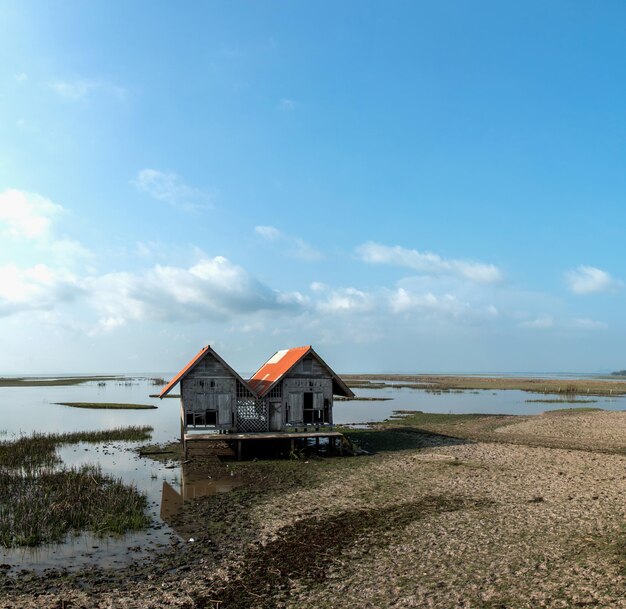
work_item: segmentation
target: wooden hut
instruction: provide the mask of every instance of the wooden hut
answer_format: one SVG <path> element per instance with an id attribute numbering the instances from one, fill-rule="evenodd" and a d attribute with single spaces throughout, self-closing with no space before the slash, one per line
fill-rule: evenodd
<path id="1" fill-rule="evenodd" d="M 310 428 L 317 429 L 333 425 L 333 395 L 353 397 L 353 393 L 341 379 L 321 358 L 310 345 L 278 351 L 247 381 L 231 368 L 211 347 L 207 345 L 163 388 L 159 396 L 163 399 L 179 382 L 181 395 L 181 436 L 184 442 L 189 430 L 209 431 L 230 434 L 256 434 L 281 432 L 299 430 L 306 432 Z"/>
<path id="2" fill-rule="evenodd" d="M 246 381 L 225 362 L 210 346 L 205 346 L 163 389 L 158 397 L 163 398 L 179 383 L 181 396 L 181 435 L 190 429 L 229 431 L 238 429 L 240 407 L 242 411 L 249 405 L 254 408 L 257 396 L 249 387 Z"/>
<path id="3" fill-rule="evenodd" d="M 278 351 L 253 375 L 248 384 L 263 402 L 268 414 L 268 431 L 280 431 L 296 427 L 310 426 L 319 427 L 333 424 L 333 396 L 355 397 L 353 393 L 341 379 L 321 358 L 310 345 Z"/>

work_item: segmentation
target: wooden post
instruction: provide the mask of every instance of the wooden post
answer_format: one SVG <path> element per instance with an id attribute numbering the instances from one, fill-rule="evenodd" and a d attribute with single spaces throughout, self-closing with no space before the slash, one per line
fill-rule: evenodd
<path id="1" fill-rule="evenodd" d="M 181 386 L 181 410 L 180 408 L 181 416 L 180 424 L 181 436 L 181 440 L 183 451 L 184 460 L 187 460 L 188 456 L 187 443 L 185 437 L 186 428 L 186 424 L 184 408 L 184 403 L 182 397 L 182 383 Z"/>
<path id="2" fill-rule="evenodd" d="M 238 461 L 241 461 L 242 453 L 242 440 L 239 439 L 237 442 L 237 457 Z"/>

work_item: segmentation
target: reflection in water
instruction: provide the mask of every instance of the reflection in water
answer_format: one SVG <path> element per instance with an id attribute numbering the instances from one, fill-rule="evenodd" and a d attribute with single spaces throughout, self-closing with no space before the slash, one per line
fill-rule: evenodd
<path id="1" fill-rule="evenodd" d="M 162 485 L 162 492 L 160 517 L 180 538 L 187 539 L 197 534 L 199 527 L 203 524 L 193 521 L 185 521 L 185 504 L 194 499 L 212 496 L 230 491 L 242 485 L 242 481 L 237 476 L 210 477 L 206 471 L 194 470 L 182 466 L 180 486 L 178 490 L 165 480 Z"/>

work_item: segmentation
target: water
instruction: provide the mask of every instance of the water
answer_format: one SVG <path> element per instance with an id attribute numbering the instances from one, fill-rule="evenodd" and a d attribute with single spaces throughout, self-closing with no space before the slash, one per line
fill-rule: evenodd
<path id="1" fill-rule="evenodd" d="M 117 538 L 99 539 L 85 533 L 71 538 L 66 543 L 32 549 L 0 550 L 0 564 L 10 564 L 14 569 L 77 568 L 86 565 L 121 567 L 170 544 L 173 538 L 187 539 L 195 533 L 190 529 L 170 526 L 184 510 L 185 502 L 195 497 L 229 491 L 240 483 L 234 477 L 211 479 L 184 466 L 160 463 L 137 455 L 138 443 L 115 442 L 107 445 L 82 444 L 65 446 L 58 451 L 67 466 L 99 465 L 103 472 L 119 477 L 147 495 L 150 514 L 155 524 L 154 529 Z M 149 425 L 154 427 L 151 443 L 164 443 L 179 439 L 180 403 L 178 399 L 149 398 L 160 390 L 149 377 L 131 380 L 92 381 L 79 385 L 39 387 L 0 387 L 0 442 L 22 433 L 41 432 L 64 432 L 101 430 L 130 425 Z M 577 406 L 569 403 L 528 403 L 533 399 L 553 399 L 557 397 L 512 390 L 448 392 L 438 394 L 394 386 L 381 389 L 355 389 L 356 396 L 391 399 L 387 401 L 335 401 L 333 413 L 335 424 L 360 424 L 387 419 L 397 410 L 417 410 L 441 413 L 536 414 L 557 408 Z M 109 402 L 151 404 L 158 406 L 157 410 L 104 410 L 78 409 L 59 405 L 54 402 Z M 626 407 L 626 398 L 593 397 L 596 403 L 578 405 L 620 410 Z"/>
<path id="2" fill-rule="evenodd" d="M 355 388 L 356 397 L 392 398 L 388 401 L 342 401 L 334 403 L 333 412 L 335 424 L 345 424 L 378 421 L 388 418 L 397 410 L 418 410 L 426 412 L 449 414 L 500 414 L 531 415 L 562 408 L 581 406 L 596 407 L 611 410 L 622 410 L 626 408 L 626 397 L 578 396 L 580 400 L 594 400 L 594 403 L 568 403 L 565 397 L 557 403 L 531 402 L 527 400 L 550 400 L 559 399 L 558 395 L 526 392 L 518 390 L 475 390 L 434 393 L 421 390 L 391 386 L 380 389 Z"/>

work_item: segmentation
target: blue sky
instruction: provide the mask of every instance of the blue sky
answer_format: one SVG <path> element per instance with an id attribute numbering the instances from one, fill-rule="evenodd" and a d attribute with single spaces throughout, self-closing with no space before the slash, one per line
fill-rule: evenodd
<path id="1" fill-rule="evenodd" d="M 625 367 L 624 270 L 626 89 L 622 78 L 626 56 L 624 3 L 546 2 L 201 2 L 179 5 L 163 2 L 7 2 L 0 8 L 0 372 L 16 373 L 174 370 L 209 342 L 240 371 L 250 371 L 278 348 L 311 343 L 340 371 L 601 371 Z"/>

